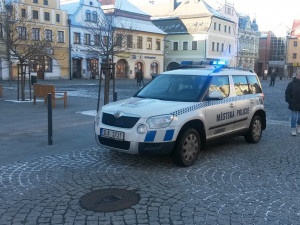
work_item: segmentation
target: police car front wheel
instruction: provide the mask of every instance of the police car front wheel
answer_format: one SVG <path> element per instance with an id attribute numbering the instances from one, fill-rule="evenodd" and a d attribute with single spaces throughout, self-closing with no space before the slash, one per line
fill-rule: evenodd
<path id="1" fill-rule="evenodd" d="M 201 141 L 199 133 L 194 129 L 192 128 L 188 128 L 179 134 L 175 149 L 174 150 L 174 156 L 175 160 L 179 165 L 184 166 L 189 166 L 193 165 L 200 151 L 201 145 Z"/>
<path id="2" fill-rule="evenodd" d="M 262 134 L 262 120 L 260 116 L 257 115 L 253 117 L 247 134 L 244 136 L 246 141 L 250 143 L 258 143 L 260 141 Z"/>

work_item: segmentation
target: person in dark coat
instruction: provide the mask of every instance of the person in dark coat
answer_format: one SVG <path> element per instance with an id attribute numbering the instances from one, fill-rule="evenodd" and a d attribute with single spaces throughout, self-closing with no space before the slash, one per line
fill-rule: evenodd
<path id="1" fill-rule="evenodd" d="M 300 70 L 293 79 L 288 85 L 285 92 L 285 101 L 289 104 L 289 108 L 291 111 L 291 121 L 292 135 L 295 136 L 300 133 Z"/>
<path id="2" fill-rule="evenodd" d="M 269 86 L 273 86 L 274 87 L 277 74 L 275 69 L 273 69 L 271 74 L 270 75 L 271 79 L 270 84 Z"/>
<path id="3" fill-rule="evenodd" d="M 137 84 L 138 86 L 142 84 L 143 86 L 144 84 L 143 77 L 144 75 L 142 70 L 140 68 L 136 73 Z"/>

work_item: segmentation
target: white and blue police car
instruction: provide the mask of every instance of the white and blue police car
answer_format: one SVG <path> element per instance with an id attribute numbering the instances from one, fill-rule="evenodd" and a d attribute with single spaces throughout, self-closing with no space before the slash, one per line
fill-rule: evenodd
<path id="1" fill-rule="evenodd" d="M 240 135 L 244 136 L 246 141 L 252 143 L 258 143 L 262 136 L 262 132 L 266 127 L 266 114 L 264 108 L 264 97 L 260 82 L 256 74 L 252 71 L 215 65 L 217 66 L 199 66 L 195 68 L 185 68 L 164 72 L 150 82 L 132 97 L 105 105 L 98 111 L 95 121 L 95 129 L 96 139 L 99 144 L 123 152 L 138 154 L 172 154 L 178 164 L 184 166 L 192 166 L 207 141 L 227 136 Z"/>

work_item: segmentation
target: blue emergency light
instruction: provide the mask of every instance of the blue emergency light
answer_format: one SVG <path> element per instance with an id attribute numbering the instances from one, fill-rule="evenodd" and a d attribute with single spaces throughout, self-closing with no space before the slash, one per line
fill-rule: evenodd
<path id="1" fill-rule="evenodd" d="M 228 62 L 224 60 L 215 60 L 211 62 L 211 65 L 228 65 Z"/>

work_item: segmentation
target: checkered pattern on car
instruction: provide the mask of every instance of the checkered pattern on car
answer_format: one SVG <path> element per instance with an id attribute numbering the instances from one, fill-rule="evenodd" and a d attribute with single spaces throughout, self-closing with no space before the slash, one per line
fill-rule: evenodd
<path id="1" fill-rule="evenodd" d="M 221 100 L 207 101 L 200 102 L 188 107 L 183 108 L 175 111 L 171 113 L 172 115 L 177 116 L 187 113 L 191 112 L 192 111 L 197 110 L 201 108 L 204 108 L 208 106 L 217 105 L 225 103 L 236 102 L 234 101 L 242 100 L 246 99 L 253 98 L 253 95 L 241 95 L 243 96 L 238 96 L 225 98 Z"/>

